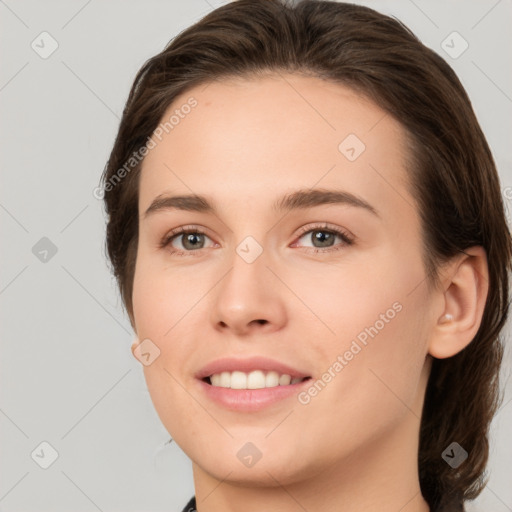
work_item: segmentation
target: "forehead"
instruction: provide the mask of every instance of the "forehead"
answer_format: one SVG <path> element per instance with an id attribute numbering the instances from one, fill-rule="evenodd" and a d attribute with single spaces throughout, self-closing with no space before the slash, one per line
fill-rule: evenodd
<path id="1" fill-rule="evenodd" d="M 163 116 L 159 128 L 153 135 L 154 147 L 146 156 L 142 166 L 139 201 L 140 212 L 157 196 L 165 192 L 209 195 L 232 206 L 238 203 L 242 206 L 250 199 L 257 202 L 264 194 L 270 204 L 283 192 L 299 188 L 328 187 L 342 188 L 366 197 L 369 202 L 394 211 L 394 215 L 399 216 L 412 207 L 413 198 L 408 195 L 405 156 L 407 152 L 405 132 L 399 123 L 373 102 L 344 85 L 314 77 L 291 74 L 275 74 L 255 79 L 234 79 L 215 81 L 190 89 L 176 98 Z"/>

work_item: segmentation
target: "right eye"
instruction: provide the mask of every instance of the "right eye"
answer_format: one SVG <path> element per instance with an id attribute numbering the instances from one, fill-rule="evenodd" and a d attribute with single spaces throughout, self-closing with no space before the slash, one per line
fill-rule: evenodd
<path id="1" fill-rule="evenodd" d="M 196 252 L 203 248 L 204 248 L 204 237 L 209 238 L 204 232 L 197 228 L 193 227 L 181 227 L 172 231 L 164 236 L 160 243 L 160 247 L 170 249 L 170 253 L 174 255 L 183 256 Z M 173 244 L 174 240 L 181 240 L 182 248 L 175 248 Z"/>

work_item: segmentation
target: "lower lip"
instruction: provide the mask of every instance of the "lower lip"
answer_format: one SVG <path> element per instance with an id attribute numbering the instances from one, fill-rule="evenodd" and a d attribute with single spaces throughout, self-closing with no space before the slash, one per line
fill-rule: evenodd
<path id="1" fill-rule="evenodd" d="M 296 396 L 302 389 L 308 387 L 312 379 L 310 378 L 299 383 L 268 388 L 252 389 L 234 389 L 215 386 L 207 383 L 202 380 L 198 380 L 201 388 L 208 398 L 220 405 L 231 410 L 243 412 L 252 412 L 261 410 L 269 406 L 292 396 Z"/>

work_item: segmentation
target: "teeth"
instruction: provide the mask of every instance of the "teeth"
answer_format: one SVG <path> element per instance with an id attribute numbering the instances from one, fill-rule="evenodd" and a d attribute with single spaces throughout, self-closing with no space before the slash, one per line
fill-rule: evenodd
<path id="1" fill-rule="evenodd" d="M 304 378 L 297 378 L 291 379 L 291 376 L 287 374 L 280 375 L 274 371 L 270 371 L 266 373 L 260 370 L 256 370 L 249 373 L 238 371 L 229 372 L 227 371 L 215 374 L 209 377 L 213 386 L 237 389 L 261 389 L 261 388 L 282 386 L 301 382 Z"/>

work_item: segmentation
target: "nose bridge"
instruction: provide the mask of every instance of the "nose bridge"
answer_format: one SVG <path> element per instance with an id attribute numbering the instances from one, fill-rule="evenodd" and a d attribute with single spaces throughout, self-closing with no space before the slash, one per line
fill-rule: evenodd
<path id="1" fill-rule="evenodd" d="M 214 324 L 232 328 L 241 333 L 255 324 L 273 324 L 277 326 L 283 321 L 284 311 L 284 305 L 281 300 L 281 295 L 272 272 L 267 267 L 270 263 L 270 253 L 251 235 L 245 237 L 235 247 L 232 255 L 229 260 L 230 269 L 219 284 L 215 296 L 213 310 L 213 319 Z"/>
<path id="2" fill-rule="evenodd" d="M 251 235 L 248 235 L 243 238 L 241 242 L 236 246 L 235 251 L 239 258 L 244 261 L 247 265 L 251 265 L 257 261 L 257 260 L 261 260 L 261 257 L 264 252 L 266 253 L 264 260 L 267 260 L 268 254 L 261 243 Z M 263 235 L 258 238 L 262 239 Z"/>
<path id="3" fill-rule="evenodd" d="M 253 236 L 247 236 L 234 247 L 234 252 L 230 259 L 230 270 L 225 280 L 223 291 L 231 295 L 238 296 L 241 300 L 247 293 L 255 300 L 264 295 L 269 291 L 269 278 L 271 274 L 267 267 L 269 263 L 269 255 L 262 245 Z"/>

